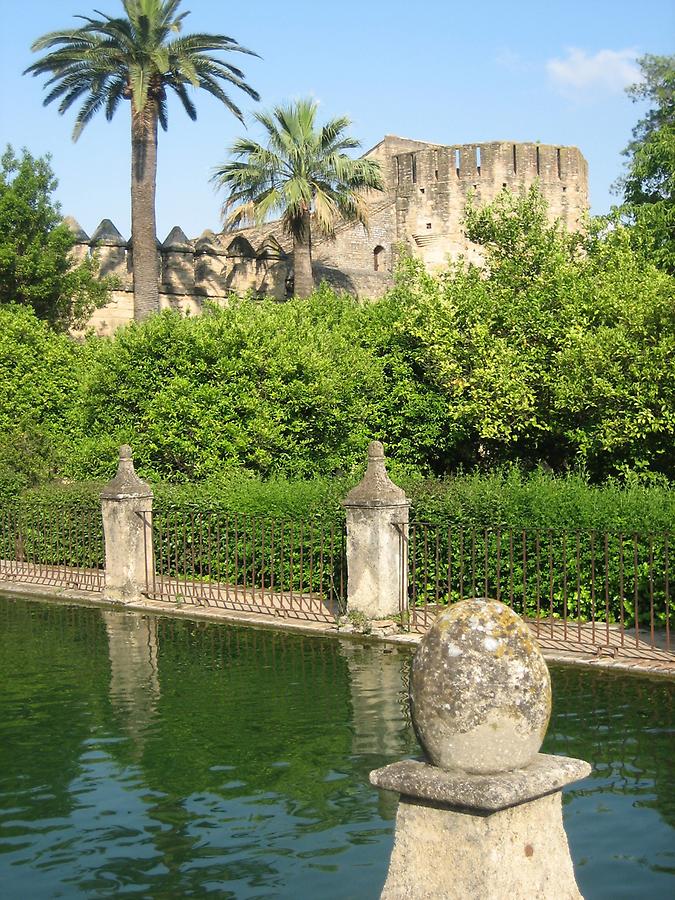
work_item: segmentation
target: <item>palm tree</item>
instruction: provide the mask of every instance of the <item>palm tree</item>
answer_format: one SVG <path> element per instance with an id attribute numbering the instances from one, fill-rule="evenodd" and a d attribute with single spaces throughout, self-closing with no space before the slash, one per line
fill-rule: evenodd
<path id="1" fill-rule="evenodd" d="M 103 108 L 107 120 L 111 120 L 122 100 L 129 100 L 131 112 L 131 159 L 132 247 L 134 270 L 135 318 L 142 319 L 159 308 L 155 204 L 158 123 L 167 130 L 167 88 L 174 90 L 191 120 L 196 119 L 196 110 L 188 88 L 201 88 L 217 98 L 242 122 L 242 113 L 222 87 L 223 81 L 237 87 L 257 101 L 258 95 L 245 81 L 242 71 L 212 54 L 216 52 L 252 53 L 227 36 L 197 33 L 180 35 L 187 12 L 177 13 L 181 0 L 122 0 L 126 16 L 112 17 L 96 11 L 97 18 L 78 16 L 85 23 L 77 28 L 49 33 L 32 44 L 32 51 L 49 51 L 26 69 L 24 74 L 49 75 L 44 106 L 58 99 L 61 115 L 75 103 L 81 101 L 73 133 L 75 141 L 90 120 Z"/>
<path id="2" fill-rule="evenodd" d="M 287 106 L 277 106 L 269 113 L 256 113 L 254 117 L 268 133 L 266 146 L 245 138 L 237 140 L 228 151 L 234 159 L 215 169 L 212 181 L 229 192 L 223 207 L 224 222 L 229 226 L 251 223 L 261 225 L 274 214 L 280 214 L 284 227 L 293 237 L 295 296 L 308 296 L 313 290 L 311 246 L 311 229 L 313 224 L 325 236 L 332 236 L 339 219 L 357 221 L 367 225 L 367 207 L 365 189 L 385 190 L 379 165 L 375 160 L 350 158 L 345 151 L 361 146 L 359 141 L 344 134 L 351 123 L 347 117 L 335 118 L 320 128 L 317 124 L 317 102 L 303 99 Z"/>

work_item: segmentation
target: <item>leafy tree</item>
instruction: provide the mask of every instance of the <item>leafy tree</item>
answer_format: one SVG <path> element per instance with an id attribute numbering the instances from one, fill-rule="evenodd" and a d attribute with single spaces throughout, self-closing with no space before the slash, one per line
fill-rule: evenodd
<path id="1" fill-rule="evenodd" d="M 69 419 L 77 404 L 78 386 L 78 364 L 83 346 L 66 334 L 56 333 L 46 322 L 38 320 L 30 306 L 0 305 L 0 498 L 15 496 L 20 488 L 48 480 L 63 470 L 70 436 Z"/>
<path id="2" fill-rule="evenodd" d="M 634 237 L 659 265 L 671 272 L 675 272 L 675 56 L 662 56 L 646 55 L 639 60 L 643 79 L 626 90 L 635 102 L 647 101 L 650 105 L 646 113 L 638 122 L 633 130 L 633 138 L 623 153 L 628 158 L 626 174 L 617 182 L 617 186 L 623 193 L 624 203 L 623 210 L 635 225 Z"/>
<path id="3" fill-rule="evenodd" d="M 256 100 L 259 96 L 245 81 L 242 71 L 213 54 L 221 52 L 252 53 L 227 36 L 197 33 L 183 36 L 179 34 L 187 12 L 177 13 L 181 0 L 122 0 L 126 17 L 113 17 L 98 12 L 99 19 L 80 15 L 85 24 L 78 28 L 53 32 L 38 39 L 32 46 L 33 51 L 49 51 L 25 70 L 34 75 L 48 75 L 45 105 L 58 100 L 60 114 L 81 100 L 72 138 L 76 141 L 84 127 L 102 108 L 110 121 L 124 98 L 131 103 L 131 166 L 132 244 L 134 266 L 135 317 L 141 319 L 159 309 L 155 206 L 158 123 L 167 130 L 167 90 L 174 90 L 190 119 L 196 119 L 196 109 L 188 90 L 189 86 L 203 89 L 218 99 L 241 121 L 242 113 L 222 87 L 222 82 L 237 87 Z"/>
<path id="4" fill-rule="evenodd" d="M 359 142 L 344 133 L 351 123 L 347 117 L 334 118 L 320 128 L 317 123 L 317 102 L 302 100 L 287 106 L 277 106 L 269 113 L 256 113 L 255 118 L 267 132 L 266 146 L 246 138 L 238 139 L 228 151 L 235 159 L 217 168 L 212 179 L 229 193 L 223 209 L 227 224 L 263 223 L 274 213 L 281 214 L 283 225 L 293 238 L 294 256 L 295 294 L 306 298 L 313 289 L 311 246 L 312 224 L 324 235 L 331 236 L 339 219 L 368 223 L 364 189 L 383 190 L 384 186 L 378 162 L 366 159 L 351 159 L 344 151 L 361 146 Z"/>
<path id="5" fill-rule="evenodd" d="M 528 466 L 544 463 L 559 471 L 581 463 L 596 480 L 617 472 L 641 470 L 675 475 L 672 435 L 675 426 L 675 280 L 633 248 L 629 229 L 619 224 L 607 232 L 594 227 L 586 235 L 571 235 L 547 221 L 544 202 L 535 189 L 520 198 L 504 192 L 493 204 L 481 210 L 469 209 L 466 219 L 467 235 L 483 248 L 486 270 L 459 262 L 440 278 L 427 274 L 416 260 L 405 261 L 396 291 L 401 307 L 408 311 L 403 326 L 412 353 L 422 362 L 427 379 L 445 392 L 452 424 L 448 436 L 459 459 L 491 464 L 520 460 Z"/>
<path id="6" fill-rule="evenodd" d="M 62 221 L 58 205 L 53 200 L 52 195 L 57 185 L 48 157 L 34 158 L 25 148 L 18 157 L 9 145 L 0 159 L 0 304 L 18 304 L 32 307 L 38 317 L 47 321 L 58 330 L 65 330 L 72 326 L 84 326 L 94 308 L 104 305 L 114 281 L 110 279 L 96 280 L 97 267 L 94 259 L 88 258 L 76 264 L 69 254 L 75 242 L 73 234 Z"/>

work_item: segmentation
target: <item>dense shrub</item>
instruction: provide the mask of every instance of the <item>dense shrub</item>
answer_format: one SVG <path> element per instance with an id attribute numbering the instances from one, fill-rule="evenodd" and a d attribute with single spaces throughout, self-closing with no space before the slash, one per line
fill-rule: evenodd
<path id="1" fill-rule="evenodd" d="M 55 333 L 47 324 L 38 320 L 33 311 L 27 308 L 0 305 L 0 496 L 9 496 L 28 486 L 45 482 L 64 472 L 67 466 L 71 432 L 71 419 L 77 402 L 79 347 L 67 336 Z"/>
<path id="2" fill-rule="evenodd" d="M 307 300 L 287 303 L 234 301 L 225 309 L 212 308 L 195 320 L 170 312 L 120 330 L 113 340 L 90 339 L 82 350 L 82 382 L 77 411 L 83 435 L 71 471 L 74 476 L 102 476 L 114 456 L 115 444 L 132 442 L 140 469 L 158 479 L 194 481 L 237 470 L 267 477 L 280 476 L 299 478 L 355 471 L 370 437 L 386 438 L 391 453 L 404 467 L 430 472 L 438 468 L 445 451 L 446 404 L 438 391 L 427 387 L 401 349 L 397 335 L 398 307 L 390 302 L 367 306 L 323 288 Z"/>
<path id="3" fill-rule="evenodd" d="M 504 192 L 493 205 L 467 213 L 467 234 L 483 248 L 486 270 L 459 262 L 440 277 L 428 275 L 417 261 L 405 261 L 395 293 L 403 310 L 410 353 L 416 355 L 430 384 L 443 393 L 454 425 L 449 436 L 470 464 L 493 465 L 515 459 L 528 466 L 544 463 L 559 471 L 583 465 L 595 480 L 627 471 L 653 471 L 675 476 L 675 456 L 672 439 L 675 422 L 675 280 L 633 249 L 627 229 L 617 225 L 604 233 L 592 228 L 587 234 L 567 234 L 557 225 L 549 225 L 543 200 L 534 190 L 519 199 Z"/>
<path id="4" fill-rule="evenodd" d="M 461 261 L 440 275 L 429 275 L 414 260 L 403 261 L 395 289 L 375 304 L 362 303 L 323 287 L 309 298 L 285 303 L 233 299 L 225 309 L 212 307 L 195 319 L 170 311 L 127 326 L 108 339 L 91 336 L 79 344 L 48 329 L 29 309 L 5 307 L 0 312 L 0 490 L 6 494 L 50 478 L 103 480 L 111 476 L 120 443 L 131 443 L 140 473 L 157 482 L 216 482 L 237 474 L 265 479 L 351 478 L 360 468 L 369 439 L 382 439 L 397 477 L 437 477 L 463 470 L 491 471 L 507 463 L 532 472 L 542 465 L 559 474 L 583 469 L 596 484 L 610 477 L 654 479 L 675 476 L 672 436 L 675 431 L 675 280 L 634 250 L 621 227 L 607 233 L 567 234 L 549 223 L 540 197 L 535 192 L 518 199 L 505 193 L 490 207 L 467 214 L 468 234 L 483 247 L 487 268 L 480 270 Z"/>

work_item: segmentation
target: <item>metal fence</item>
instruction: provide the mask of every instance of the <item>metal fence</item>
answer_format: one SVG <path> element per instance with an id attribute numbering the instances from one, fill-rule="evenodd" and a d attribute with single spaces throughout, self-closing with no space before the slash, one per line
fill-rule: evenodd
<path id="1" fill-rule="evenodd" d="M 147 595 L 154 599 L 275 614 L 288 617 L 331 621 L 344 610 L 346 593 L 345 537 L 343 527 L 319 523 L 302 523 L 243 516 L 233 516 L 214 511 L 159 509 L 152 513 L 153 560 L 146 545 Z"/>
<path id="2" fill-rule="evenodd" d="M 104 581 L 104 540 L 100 510 L 89 506 L 68 504 L 68 506 L 25 506 L 0 510 L 0 578 L 11 581 L 75 588 L 93 591 L 102 591 Z"/>
<path id="3" fill-rule="evenodd" d="M 438 612 L 450 603 L 470 597 L 488 597 L 499 600 L 517 611 L 530 625 L 542 645 L 555 648 L 570 644 L 613 655 L 672 657 L 671 623 L 675 617 L 675 600 L 672 596 L 670 561 L 672 538 L 671 533 L 568 532 L 507 529 L 481 529 L 416 522 L 400 533 L 401 551 L 408 558 L 401 593 L 401 615 L 412 630 L 425 630 Z"/>

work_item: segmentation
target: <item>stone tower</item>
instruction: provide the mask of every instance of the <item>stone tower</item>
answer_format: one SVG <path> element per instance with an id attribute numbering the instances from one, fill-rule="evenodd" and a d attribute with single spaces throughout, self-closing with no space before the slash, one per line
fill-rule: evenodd
<path id="1" fill-rule="evenodd" d="M 537 183 L 548 204 L 550 219 L 560 219 L 569 231 L 579 228 L 588 210 L 588 164 L 576 147 L 527 143 L 499 142 L 443 145 L 388 135 L 363 155 L 381 163 L 386 190 L 368 194 L 369 227 L 347 222 L 338 226 L 331 240 L 313 236 L 314 282 L 326 281 L 335 288 L 366 298 L 379 298 L 391 285 L 398 249 L 404 247 L 432 271 L 444 268 L 448 260 L 463 256 L 480 264 L 479 250 L 466 239 L 462 223 L 469 196 L 480 206 L 494 201 L 504 188 L 518 194 Z M 226 301 L 229 295 L 251 293 L 283 300 L 292 290 L 292 241 L 278 220 L 263 225 L 215 234 L 209 231 L 192 241 L 176 226 L 158 248 L 160 256 L 160 306 L 199 313 L 205 299 Z M 94 313 L 89 326 L 106 335 L 133 318 L 133 265 L 127 242 L 107 218 L 99 226 L 90 240 L 74 220 L 67 220 L 77 239 L 73 254 L 83 256 L 93 249 L 99 254 L 102 274 L 115 274 L 121 283 L 107 307 Z"/>

